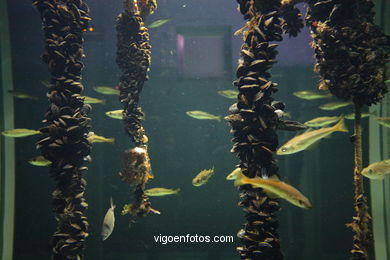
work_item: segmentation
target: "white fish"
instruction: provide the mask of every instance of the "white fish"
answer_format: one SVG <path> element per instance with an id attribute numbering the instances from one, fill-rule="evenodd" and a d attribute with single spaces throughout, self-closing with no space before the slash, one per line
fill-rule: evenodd
<path id="1" fill-rule="evenodd" d="M 101 231 L 102 239 L 103 241 L 107 239 L 111 234 L 113 231 L 115 224 L 115 219 L 114 210 L 116 206 L 113 203 L 112 197 L 111 199 L 110 197 L 110 202 L 111 206 L 107 211 L 106 215 L 105 215 L 102 227 L 102 233 Z"/>

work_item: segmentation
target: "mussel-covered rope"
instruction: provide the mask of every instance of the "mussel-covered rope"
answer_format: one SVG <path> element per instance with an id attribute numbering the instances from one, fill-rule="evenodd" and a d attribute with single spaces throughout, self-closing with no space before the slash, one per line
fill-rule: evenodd
<path id="1" fill-rule="evenodd" d="M 354 205 L 355 215 L 350 226 L 354 232 L 353 245 L 351 252 L 351 259 L 358 260 L 368 259 L 368 249 L 371 244 L 371 234 L 369 228 L 370 217 L 368 211 L 367 200 L 364 195 L 363 184 L 363 179 L 360 173 L 362 168 L 361 125 L 361 110 L 364 105 L 371 105 L 379 102 L 387 91 L 385 84 L 385 66 L 389 58 L 388 51 L 390 40 L 374 22 L 373 2 L 369 0 L 308 0 L 309 6 L 306 19 L 311 28 L 313 41 L 312 45 L 315 50 L 316 63 L 313 69 L 321 75 L 320 85 L 321 89 L 328 89 L 333 95 L 345 100 L 352 100 L 355 105 L 355 133 L 353 137 L 355 157 L 354 180 Z"/>
<path id="2" fill-rule="evenodd" d="M 84 88 L 81 82 L 81 71 L 83 67 L 82 58 L 84 57 L 82 44 L 83 40 L 83 30 L 88 27 L 89 15 L 89 9 L 83 0 L 37 0 L 33 2 L 41 15 L 45 39 L 45 51 L 42 57 L 43 61 L 48 64 L 51 78 L 47 94 L 50 104 L 45 116 L 44 122 L 48 125 L 40 130 L 42 135 L 36 146 L 45 158 L 51 161 L 50 173 L 56 182 L 56 187 L 53 193 L 53 207 L 57 222 L 57 229 L 53 236 L 51 243 L 52 247 L 53 259 L 57 260 L 68 259 L 83 259 L 84 242 L 88 234 L 88 222 L 84 213 L 88 206 L 84 198 L 86 181 L 81 177 L 88 168 L 84 165 L 92 147 L 86 137 L 90 128 L 90 118 L 87 116 L 92 107 L 84 104 L 84 99 L 80 95 Z"/>
<path id="3" fill-rule="evenodd" d="M 122 180 L 133 187 L 135 200 L 133 204 L 127 205 L 122 213 L 130 213 L 131 215 L 141 217 L 146 215 L 150 212 L 158 213 L 159 212 L 151 208 L 148 198 L 144 192 L 145 184 L 153 177 L 149 160 L 148 149 L 148 138 L 142 125 L 141 121 L 144 115 L 139 104 L 139 96 L 145 82 L 148 78 L 147 74 L 149 70 L 151 59 L 151 47 L 149 43 L 149 35 L 148 30 L 144 25 L 144 17 L 153 12 L 157 6 L 155 1 L 142 0 L 136 1 L 132 0 L 124 1 L 124 11 L 117 17 L 117 63 L 122 72 L 120 79 L 119 86 L 120 94 L 119 98 L 124 107 L 123 116 L 124 127 L 126 132 L 137 147 L 124 151 L 123 168 L 120 174 Z"/>
<path id="4" fill-rule="evenodd" d="M 281 4 L 279 0 L 238 0 L 240 11 L 247 21 L 245 26 L 242 30 L 244 43 L 241 48 L 241 58 L 236 72 L 237 80 L 233 83 L 239 89 L 238 102 L 230 107 L 229 111 L 232 116 L 227 117 L 232 127 L 234 145 L 232 151 L 237 153 L 240 160 L 240 167 L 244 175 L 250 178 L 266 176 L 270 177 L 278 174 L 278 167 L 273 155 L 278 145 L 277 129 L 294 131 L 306 128 L 297 122 L 281 120 L 274 110 L 284 110 L 284 104 L 273 100 L 272 94 L 277 91 L 277 84 L 270 81 L 271 75 L 268 71 L 276 61 L 275 58 L 277 54 L 276 48 L 278 44 L 270 43 L 282 40 L 282 25 L 287 26 L 286 21 L 280 17 Z M 279 236 L 277 232 L 278 224 L 277 213 L 280 208 L 278 200 L 270 198 L 260 189 L 255 189 L 248 185 L 240 187 L 241 192 L 239 205 L 245 209 L 247 224 L 237 233 L 243 244 L 238 250 L 242 259 L 283 259 L 283 254 L 281 253 Z M 290 20 L 296 22 L 290 24 L 291 31 L 290 35 L 296 34 L 302 26 L 296 20 L 300 15 L 293 9 L 295 13 Z"/>

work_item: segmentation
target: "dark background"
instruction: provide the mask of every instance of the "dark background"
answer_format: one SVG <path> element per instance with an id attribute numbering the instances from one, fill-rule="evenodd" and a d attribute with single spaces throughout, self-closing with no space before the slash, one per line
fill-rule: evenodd
<path id="1" fill-rule="evenodd" d="M 115 144 L 94 144 L 90 169 L 85 176 L 88 182 L 86 198 L 89 204 L 90 235 L 87 242 L 86 259 L 104 260 L 131 259 L 239 259 L 235 249 L 240 243 L 235 235 L 244 222 L 243 211 L 237 206 L 238 193 L 231 183 L 225 180 L 225 176 L 233 170 L 238 160 L 230 151 L 230 128 L 226 122 L 194 120 L 184 113 L 189 110 L 202 110 L 219 115 L 226 115 L 228 107 L 235 101 L 217 95 L 218 90 L 233 89 L 231 84 L 242 39 L 232 34 L 244 25 L 241 14 L 237 12 L 235 1 L 215 0 L 159 0 L 157 12 L 146 19 L 148 24 L 157 19 L 172 18 L 171 22 L 161 27 L 150 30 L 153 53 L 150 77 L 142 93 L 141 104 L 146 114 L 145 126 L 150 142 L 150 155 L 155 178 L 148 187 L 157 186 L 182 189 L 179 195 L 152 199 L 153 206 L 163 213 L 159 216 L 150 216 L 129 227 L 128 218 L 119 214 L 122 206 L 131 200 L 130 189 L 118 179 L 123 151 L 133 146 L 123 131 L 121 121 L 105 117 L 104 112 L 121 108 L 116 96 L 104 96 L 93 91 L 92 87 L 98 85 L 116 86 L 120 74 L 115 62 L 116 48 L 115 17 L 121 10 L 122 0 L 97 0 L 88 2 L 93 20 L 90 25 L 96 30 L 94 34 L 86 36 L 85 51 L 87 56 L 83 73 L 83 83 L 86 89 L 85 95 L 106 99 L 106 105 L 95 104 L 91 113 L 93 130 L 97 134 L 117 139 Z M 280 215 L 282 246 L 287 259 L 347 259 L 351 243 L 351 232 L 344 226 L 352 217 L 352 147 L 346 133 L 336 133 L 329 139 L 322 140 L 316 149 L 287 156 L 278 157 L 281 175 L 310 198 L 314 207 L 310 212 L 293 206 L 283 201 Z M 51 208 L 51 194 L 54 185 L 48 174 L 48 169 L 29 165 L 26 160 L 39 154 L 34 145 L 36 138 L 16 139 L 16 173 L 15 260 L 34 259 L 49 259 L 48 241 L 55 228 L 55 223 Z M 41 62 L 40 56 L 43 51 L 43 38 L 39 15 L 28 0 L 8 0 L 12 48 L 15 90 L 32 93 L 42 98 L 39 102 L 35 101 L 15 99 L 15 127 L 37 129 L 43 126 L 42 119 L 47 106 L 45 95 L 46 89 L 40 81 L 48 79 L 47 66 Z M 353 112 L 351 107 L 332 113 L 319 110 L 318 106 L 328 101 L 303 101 L 291 95 L 296 90 L 316 89 L 318 78 L 312 71 L 313 53 L 309 46 L 309 33 L 306 28 L 297 39 L 286 38 L 279 48 L 279 62 L 273 70 L 274 80 L 281 87 L 275 98 L 284 101 L 294 120 L 303 122 L 318 116 Z M 226 58 L 232 65 L 234 71 L 227 71 L 226 77 L 217 79 L 207 78 L 186 79 L 177 74 L 175 31 L 178 26 L 196 27 L 219 26 L 231 29 L 231 38 L 227 39 L 230 53 Z M 235 244 L 174 244 L 162 245 L 154 243 L 153 236 L 158 235 L 234 235 Z M 100 231 L 103 217 L 109 205 L 110 195 L 117 205 L 115 230 L 108 240 L 101 242 Z M 200 187 L 192 187 L 191 180 L 199 171 L 214 166 L 216 173 L 207 185 Z M 280 132 L 281 145 L 295 134 Z M 210 59 L 211 55 L 198 58 Z"/>

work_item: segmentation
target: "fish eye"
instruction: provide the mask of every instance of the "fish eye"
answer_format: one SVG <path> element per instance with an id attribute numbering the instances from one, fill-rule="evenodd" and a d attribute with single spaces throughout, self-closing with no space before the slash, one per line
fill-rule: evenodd
<path id="1" fill-rule="evenodd" d="M 288 151 L 287 150 L 287 148 L 286 147 L 282 147 L 281 151 L 284 152 Z"/>
<path id="2" fill-rule="evenodd" d="M 373 170 L 372 169 L 368 169 L 368 174 L 372 174 L 373 172 Z"/>

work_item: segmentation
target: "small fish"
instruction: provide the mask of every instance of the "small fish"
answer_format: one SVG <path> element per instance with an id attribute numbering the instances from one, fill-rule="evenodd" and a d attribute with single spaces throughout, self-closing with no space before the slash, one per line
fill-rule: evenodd
<path id="1" fill-rule="evenodd" d="M 9 93 L 15 97 L 17 98 L 24 99 L 39 100 L 39 98 L 30 94 L 23 92 L 11 90 L 9 90 L 8 93 Z"/>
<path id="2" fill-rule="evenodd" d="M 291 112 L 286 112 L 280 109 L 278 109 L 274 111 L 278 116 L 278 118 L 281 118 L 286 117 L 291 118 Z"/>
<path id="3" fill-rule="evenodd" d="M 386 84 L 390 84 L 390 79 L 386 80 L 383 82 Z"/>
<path id="4" fill-rule="evenodd" d="M 107 211 L 103 222 L 101 236 L 102 234 L 102 239 L 103 241 L 107 239 L 111 234 L 113 231 L 115 224 L 115 218 L 114 211 L 116 206 L 113 203 L 113 201 L 111 197 L 110 199 L 110 207 Z"/>
<path id="5" fill-rule="evenodd" d="M 145 194 L 149 196 L 164 196 L 176 194 L 180 191 L 180 188 L 176 189 L 158 188 L 153 188 L 145 190 Z"/>
<path id="6" fill-rule="evenodd" d="M 327 103 L 322 105 L 319 107 L 321 110 L 325 110 L 329 111 L 330 110 L 334 110 L 351 105 L 354 104 L 351 102 L 330 102 L 332 103 Z"/>
<path id="7" fill-rule="evenodd" d="M 7 137 L 14 137 L 12 138 L 24 137 L 34 135 L 41 134 L 41 132 L 37 130 L 34 130 L 22 128 L 17 128 L 19 129 L 15 129 L 3 131 L 2 130 L 1 134 Z"/>
<path id="8" fill-rule="evenodd" d="M 48 87 L 50 83 L 50 81 L 48 80 L 43 80 L 39 81 L 42 82 L 40 83 L 46 87 Z"/>
<path id="9" fill-rule="evenodd" d="M 361 174 L 366 177 L 372 179 L 374 179 L 383 180 L 385 176 L 386 175 L 390 173 L 390 159 L 386 160 L 385 160 L 373 163 L 368 166 L 362 170 Z"/>
<path id="10" fill-rule="evenodd" d="M 108 138 L 101 136 L 97 135 L 93 132 L 89 132 L 87 138 L 89 142 L 93 144 L 94 143 L 114 143 L 115 141 L 115 139 L 113 138 Z"/>
<path id="11" fill-rule="evenodd" d="M 213 176 L 214 172 L 214 167 L 211 169 L 207 169 L 203 170 L 196 175 L 193 179 L 192 182 L 193 186 L 194 186 L 198 187 L 203 185 L 207 183 L 209 179 Z"/>
<path id="12" fill-rule="evenodd" d="M 105 104 L 106 101 L 102 99 L 95 98 L 87 96 L 83 96 L 84 98 L 84 103 L 87 104 Z"/>
<path id="13" fill-rule="evenodd" d="M 303 124 L 310 127 L 321 127 L 326 126 L 330 124 L 334 123 L 340 120 L 340 117 L 334 116 L 332 117 L 318 117 L 308 121 Z"/>
<path id="14" fill-rule="evenodd" d="M 378 122 L 378 124 L 382 125 L 382 126 L 390 128 L 390 117 L 377 117 L 373 119 Z"/>
<path id="15" fill-rule="evenodd" d="M 235 90 L 222 90 L 217 92 L 219 95 L 229 99 L 236 99 L 239 92 Z"/>
<path id="16" fill-rule="evenodd" d="M 321 139 L 330 135 L 335 132 L 348 132 L 344 124 L 344 119 L 342 118 L 338 123 L 331 127 L 325 127 L 315 130 L 308 131 L 291 139 L 277 150 L 276 154 L 281 155 L 293 154 L 306 149 Z"/>
<path id="17" fill-rule="evenodd" d="M 296 206 L 307 209 L 312 208 L 312 206 L 308 198 L 305 197 L 302 193 L 292 186 L 286 183 L 281 181 L 275 176 L 268 178 L 259 178 L 261 177 L 249 178 L 243 174 L 239 174 L 236 179 L 234 183 L 235 186 L 240 186 L 248 184 L 255 188 L 262 188 L 266 194 L 267 193 L 270 198 L 275 197 L 284 199 Z"/>
<path id="18" fill-rule="evenodd" d="M 242 174 L 241 168 L 239 167 L 234 170 L 228 175 L 227 174 L 226 180 L 235 180 L 239 174 Z"/>
<path id="19" fill-rule="evenodd" d="M 293 93 L 293 95 L 299 98 L 307 100 L 314 100 L 316 99 L 329 98 L 333 96 L 329 93 L 321 93 L 313 91 L 307 90 L 303 90 L 305 91 L 298 91 Z"/>
<path id="20" fill-rule="evenodd" d="M 146 27 L 151 28 L 156 28 L 161 26 L 171 21 L 173 19 L 171 18 L 166 18 L 168 19 L 163 19 L 157 20 L 153 22 L 148 26 Z"/>
<path id="21" fill-rule="evenodd" d="M 105 115 L 114 119 L 123 119 L 123 111 L 125 110 L 121 109 L 119 110 L 115 110 L 106 112 Z"/>
<path id="22" fill-rule="evenodd" d="M 191 117 L 196 119 L 203 120 L 214 120 L 221 121 L 221 117 L 219 116 L 213 115 L 203 111 L 194 110 L 196 111 L 187 111 L 186 114 Z"/>
<path id="23" fill-rule="evenodd" d="M 48 160 L 44 157 L 41 155 L 39 156 L 35 156 L 37 157 L 32 158 L 29 160 L 28 161 L 31 165 L 38 166 L 48 166 L 52 164 L 52 162 Z"/>
<path id="24" fill-rule="evenodd" d="M 352 113 L 345 115 L 344 118 L 350 120 L 354 120 L 355 118 L 355 114 L 353 113 Z M 372 113 L 367 112 L 363 112 L 362 114 L 361 112 L 361 118 L 364 118 L 375 115 Z"/>
<path id="25" fill-rule="evenodd" d="M 101 94 L 108 95 L 119 95 L 120 91 L 117 89 L 111 87 L 103 86 L 95 86 L 97 87 L 93 87 L 93 90 Z"/>

